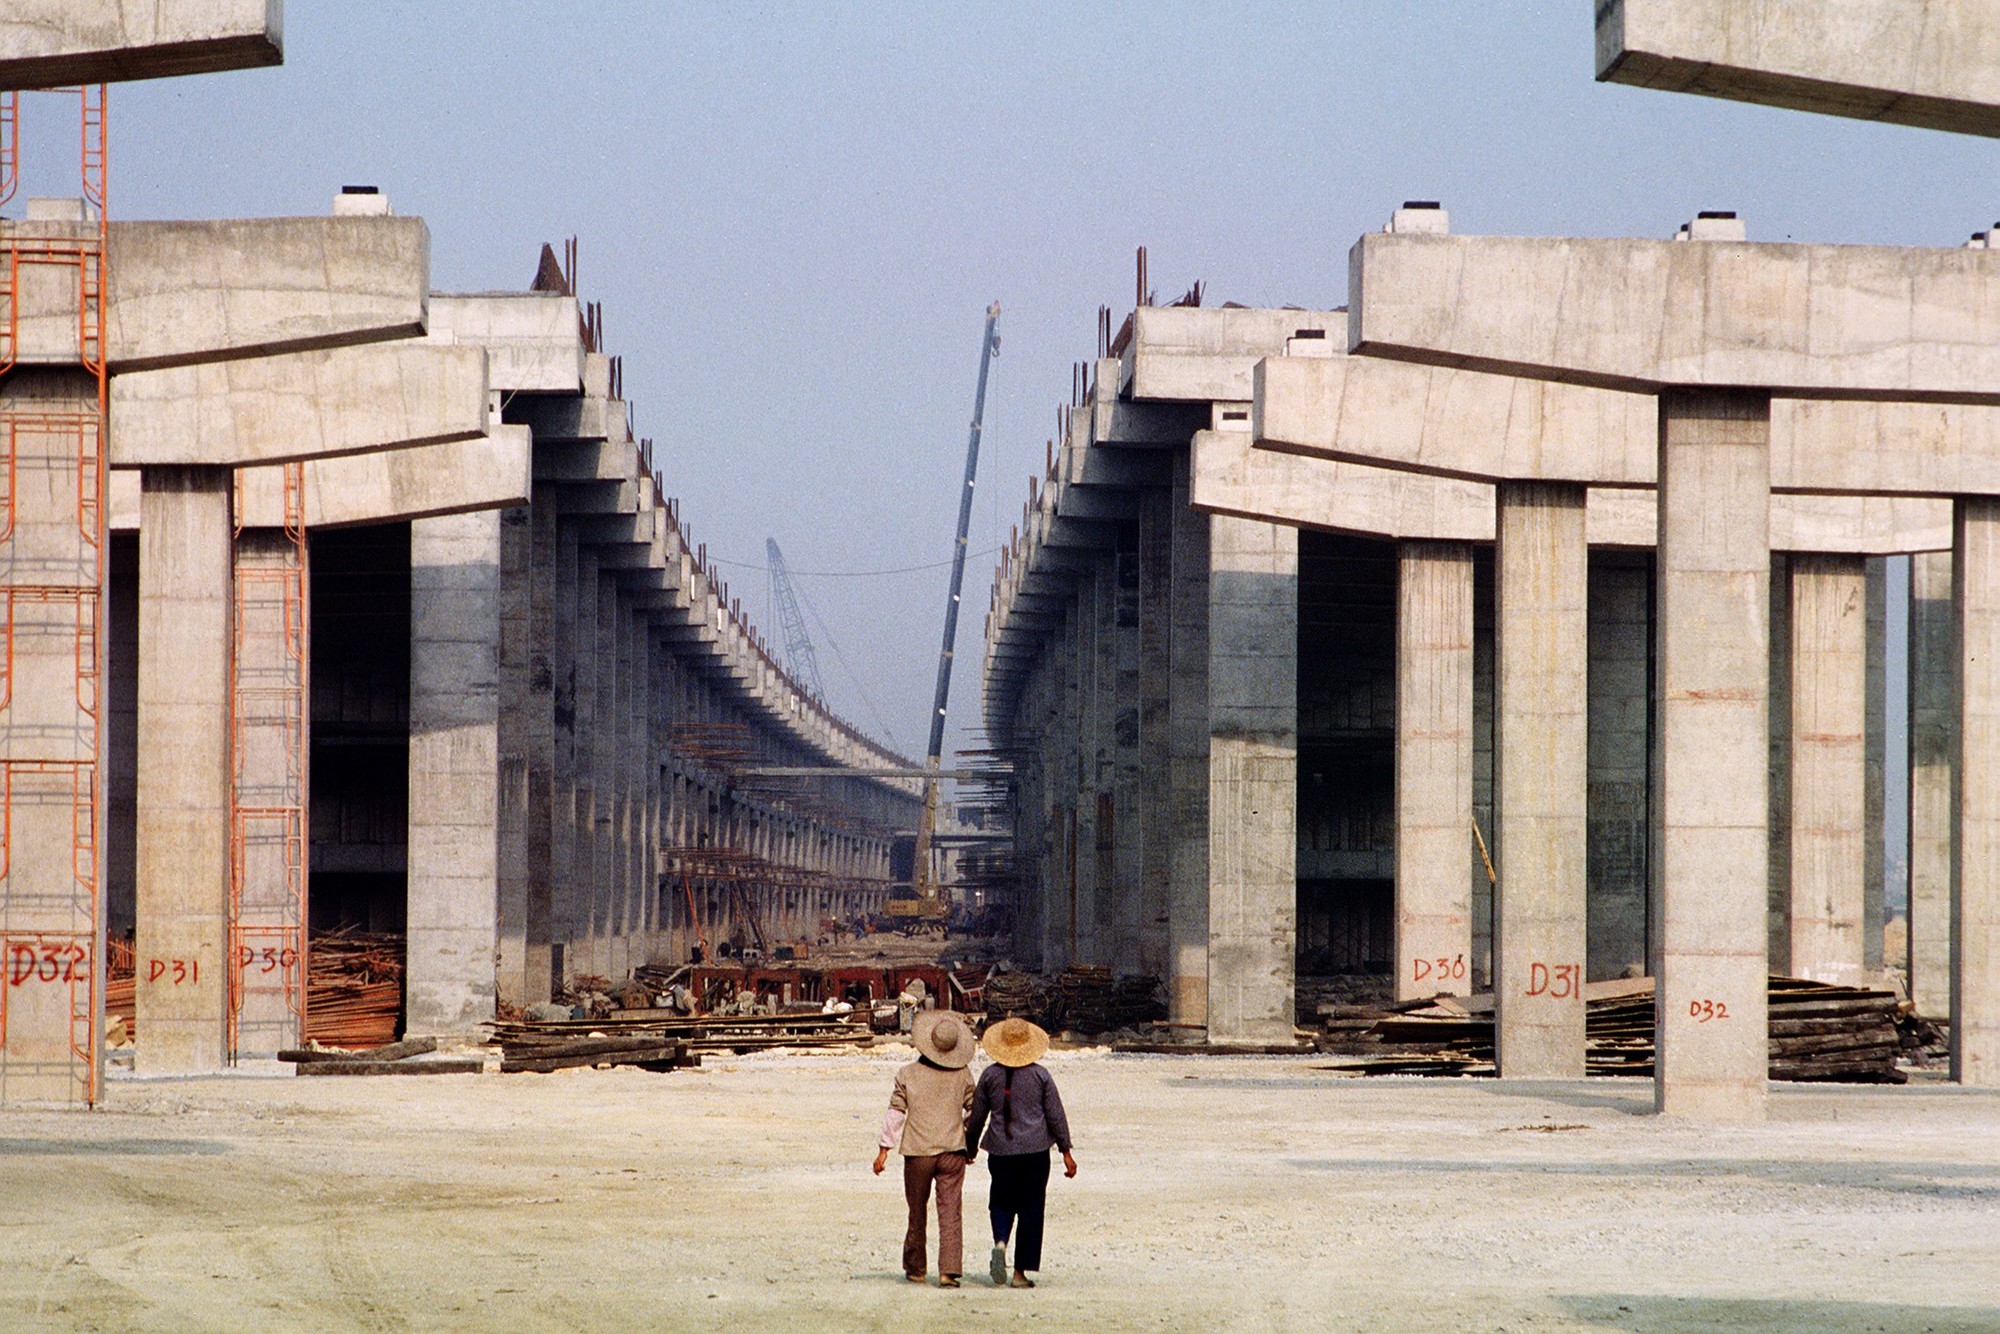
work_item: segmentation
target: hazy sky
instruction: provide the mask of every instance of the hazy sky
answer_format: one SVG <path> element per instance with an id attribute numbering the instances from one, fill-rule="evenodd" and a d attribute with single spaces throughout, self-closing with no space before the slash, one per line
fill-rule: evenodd
<path id="1" fill-rule="evenodd" d="M 1152 282 L 1165 299 L 1203 278 L 1213 302 L 1322 307 L 1344 303 L 1347 248 L 1405 198 L 1442 199 L 1458 232 L 1664 236 L 1700 208 L 1738 209 L 1754 238 L 1951 245 L 2000 218 L 1993 168 L 2000 144 L 1593 83 L 1591 2 L 1395 0 L 1243 5 L 836 5 L 289 0 L 283 68 L 117 87 L 112 94 L 112 216 L 128 218 L 324 213 L 342 183 L 373 183 L 432 228 L 434 287 L 454 291 L 525 287 L 542 241 L 579 235 L 581 296 L 602 302 L 609 350 L 624 355 L 626 392 L 698 539 L 736 566 L 731 582 L 775 642 L 763 571 L 767 535 L 800 573 L 933 568 L 869 579 L 800 574 L 832 703 L 878 735 L 877 708 L 906 754 L 922 750 L 983 310 L 1003 303 L 947 748 L 965 745 L 977 720 L 978 650 L 994 559 L 1070 390 L 1071 363 L 1092 353 L 1096 306 L 1130 307 L 1133 247 L 1150 247 Z M 73 126 L 49 132 L 31 105 L 25 187 L 73 194 Z"/>

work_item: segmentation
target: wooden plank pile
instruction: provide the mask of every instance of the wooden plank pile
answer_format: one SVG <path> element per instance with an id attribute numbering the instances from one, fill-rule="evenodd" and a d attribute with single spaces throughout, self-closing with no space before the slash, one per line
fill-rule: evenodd
<path id="1" fill-rule="evenodd" d="M 436 1051 L 436 1039 L 421 1038 L 359 1050 L 311 1047 L 278 1052 L 278 1060 L 294 1064 L 297 1076 L 412 1076 L 479 1073 L 484 1069 L 485 1059 L 477 1056 L 424 1059 Z"/>
<path id="2" fill-rule="evenodd" d="M 1136 1026 L 1167 1017 L 1165 1007 L 1159 1000 L 1159 978 L 1136 974 L 1114 977 L 1109 967 L 1071 964 L 1058 975 L 1050 1009 L 1051 1026 L 1090 1035 Z"/>
<path id="3" fill-rule="evenodd" d="M 503 1072 L 548 1072 L 560 1069 L 622 1065 L 658 1070 L 698 1065 L 703 1053 L 743 1053 L 781 1048 L 824 1048 L 867 1041 L 870 1036 L 866 1014 L 837 1015 L 824 1013 L 726 1016 L 683 1016 L 656 1009 L 617 1011 L 603 1019 L 539 1021 L 518 1020 L 494 1022 L 489 1044 L 501 1048 Z"/>
<path id="4" fill-rule="evenodd" d="M 1773 1080 L 1903 1083 L 1907 1077 L 1896 1064 L 1903 1051 L 1921 1046 L 1922 1036 L 1908 1004 L 1887 991 L 1830 985 L 1803 979 L 1772 977 L 1769 994 L 1769 1072 Z M 1390 1006 L 1323 1004 L 1321 1051 L 1367 1059 L 1328 1068 L 1372 1074 L 1489 1075 L 1495 1073 L 1493 998 L 1489 995 L 1406 1002 Z M 1586 985 L 1586 1073 L 1595 1076 L 1653 1076 L 1655 1060 L 1655 996 L 1653 980 L 1641 978 Z"/>

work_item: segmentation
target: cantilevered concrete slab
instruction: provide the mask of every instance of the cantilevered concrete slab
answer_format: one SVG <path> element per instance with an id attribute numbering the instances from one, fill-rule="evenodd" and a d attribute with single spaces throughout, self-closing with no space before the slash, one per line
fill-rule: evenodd
<path id="1" fill-rule="evenodd" d="M 1365 355 L 1644 392 L 1672 385 L 1751 388 L 1774 396 L 2000 403 L 2000 252 L 1970 248 L 1934 249 L 1729 242 L 1374 234 L 1364 235 L 1350 253 L 1349 350 Z"/>
<path id="2" fill-rule="evenodd" d="M 501 293 L 433 293 L 430 297 L 428 342 L 476 346 L 486 351 L 493 385 L 514 392 L 576 395 L 582 387 L 587 356 L 579 331 L 577 302 L 573 296 L 541 292 L 509 292 Z"/>
<path id="3" fill-rule="evenodd" d="M 282 60 L 282 0 L 37 0 L 12 0 L 0 18 L 0 89 L 26 89 L 168 77 L 281 64 Z"/>
<path id="4" fill-rule="evenodd" d="M 110 380 L 110 408 L 116 424 L 110 457 L 113 468 L 202 464 L 245 466 L 476 439 L 484 434 L 487 418 L 486 358 L 478 348 L 390 345 L 292 353 L 120 374 Z"/>
<path id="5" fill-rule="evenodd" d="M 1856 118 L 1980 135 L 2000 137 L 2000 15 L 1990 5 L 1964 0 L 1604 0 L 1597 7 L 1597 76 L 1600 80 Z"/>
<path id="6" fill-rule="evenodd" d="M 426 331 L 430 234 L 420 217 L 365 216 L 276 218 L 216 221 L 111 223 L 108 240 L 107 342 L 112 373 L 415 337 Z M 74 359 L 74 292 L 64 306 L 45 314 L 57 325 L 49 336 L 40 335 L 34 319 L 44 312 L 23 311 L 23 355 L 41 338 Z"/>

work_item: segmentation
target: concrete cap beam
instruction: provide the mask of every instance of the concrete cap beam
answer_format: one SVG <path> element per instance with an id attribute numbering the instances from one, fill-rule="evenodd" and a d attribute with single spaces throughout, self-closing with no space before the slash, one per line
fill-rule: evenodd
<path id="1" fill-rule="evenodd" d="M 176 0 L 172 3 L 135 3 L 131 0 L 10 0 L 0 19 L 0 89 L 50 88 L 79 84 L 120 82 L 277 65 L 283 61 L 281 0 Z"/>
<path id="2" fill-rule="evenodd" d="M 1956 0 L 1717 0 L 1602 0 L 1596 11 L 1596 59 L 1598 80 L 1834 115 L 2000 138 L 2000 14 L 1989 5 Z"/>
<path id="3" fill-rule="evenodd" d="M 488 419 L 484 353 L 476 349 L 407 344 L 302 352 L 115 375 L 110 380 L 111 466 L 120 468 L 159 465 L 249 465 L 475 439 L 485 434 Z"/>
<path id="4" fill-rule="evenodd" d="M 426 330 L 430 234 L 421 218 L 374 216 L 110 224 L 108 241 L 106 343 L 112 373 L 421 336 Z M 62 359 L 74 360 L 76 310 L 73 282 L 52 311 L 23 310 L 23 351 L 42 342 L 36 322 L 51 322 Z"/>
<path id="5" fill-rule="evenodd" d="M 528 457 L 531 443 L 526 428 L 495 425 L 489 435 L 458 442 L 307 461 L 304 466 L 303 515 L 307 528 L 325 528 L 426 518 L 525 504 L 529 499 Z M 239 470 L 236 519 L 241 527 L 281 527 L 284 523 L 283 468 L 267 465 Z"/>
<path id="6" fill-rule="evenodd" d="M 509 392 L 577 394 L 582 390 L 585 354 L 575 297 L 547 292 L 465 293 L 431 293 L 428 341 L 449 344 L 472 344 L 488 350 L 492 387 Z"/>
<path id="7" fill-rule="evenodd" d="M 1362 236 L 1350 253 L 1349 349 L 1373 356 L 1639 392 L 1675 385 L 1765 390 L 1782 396 L 2000 403 L 2000 255 L 1988 250 L 1636 240 L 1445 236 L 1378 233 Z"/>
<path id="8" fill-rule="evenodd" d="M 1304 355 L 1317 348 L 1338 349 L 1345 321 L 1341 312 L 1197 307 L 1141 307 L 1134 311 L 1131 339 L 1123 354 L 1124 393 L 1132 399 L 1208 403 L 1219 400 L 1246 401 L 1251 397 L 1251 377 L 1256 362 L 1267 356 Z"/>

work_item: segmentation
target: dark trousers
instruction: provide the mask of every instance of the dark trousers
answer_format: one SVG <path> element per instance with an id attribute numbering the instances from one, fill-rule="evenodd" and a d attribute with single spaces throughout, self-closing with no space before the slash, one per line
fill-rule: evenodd
<path id="1" fill-rule="evenodd" d="M 1039 1153 L 987 1156 L 991 1178 L 989 1210 L 995 1244 L 1004 1246 L 1017 1218 L 1018 1225 L 1013 1268 L 1023 1271 L 1039 1271 L 1047 1185 L 1052 1163 L 1047 1149 Z"/>
<path id="2" fill-rule="evenodd" d="M 926 1270 L 928 1206 L 933 1180 L 936 1184 L 939 1225 L 939 1273 L 957 1276 L 962 1272 L 962 1190 L 967 1158 L 956 1152 L 938 1155 L 904 1157 L 904 1176 L 909 1215 L 903 1254 L 903 1268 L 907 1275 L 923 1275 Z"/>

